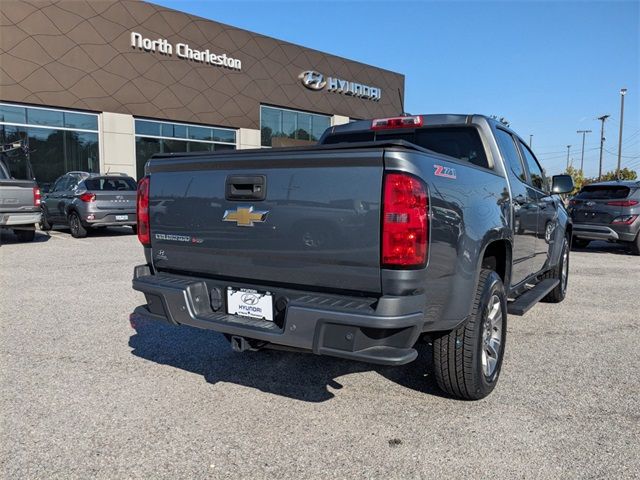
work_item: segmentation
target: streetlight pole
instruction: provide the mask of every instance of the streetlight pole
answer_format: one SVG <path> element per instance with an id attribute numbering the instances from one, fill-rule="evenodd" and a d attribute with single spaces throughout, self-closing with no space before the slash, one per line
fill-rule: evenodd
<path id="1" fill-rule="evenodd" d="M 593 132 L 590 130 L 580 130 L 576 132 L 578 133 L 582 133 L 582 150 L 581 157 L 580 172 L 583 173 L 584 158 L 584 154 L 585 138 L 586 134 Z"/>
<path id="2" fill-rule="evenodd" d="M 622 138 L 623 131 L 624 109 L 624 99 L 627 92 L 627 88 L 623 88 L 620 90 L 621 100 L 621 106 L 620 123 L 619 136 L 618 155 L 618 159 L 616 176 L 619 181 L 620 178 L 621 160 Z"/>
<path id="3" fill-rule="evenodd" d="M 604 133 L 604 129 L 605 121 L 611 116 L 609 115 L 604 115 L 600 117 L 597 119 L 601 121 L 601 132 L 600 145 L 599 168 L 598 180 L 599 182 L 602 178 L 602 173 L 603 151 L 603 146 L 605 139 Z"/>
<path id="4" fill-rule="evenodd" d="M 567 145 L 567 164 L 566 168 L 568 172 L 569 166 L 570 150 L 571 146 L 572 145 Z"/>

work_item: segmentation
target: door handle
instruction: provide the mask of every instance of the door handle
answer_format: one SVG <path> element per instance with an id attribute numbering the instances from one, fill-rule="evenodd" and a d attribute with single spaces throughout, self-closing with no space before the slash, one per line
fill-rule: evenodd
<path id="1" fill-rule="evenodd" d="M 225 196 L 227 200 L 250 200 L 261 201 L 266 198 L 266 178 L 264 175 L 246 176 L 238 176 L 232 175 L 227 177 L 225 187 Z"/>

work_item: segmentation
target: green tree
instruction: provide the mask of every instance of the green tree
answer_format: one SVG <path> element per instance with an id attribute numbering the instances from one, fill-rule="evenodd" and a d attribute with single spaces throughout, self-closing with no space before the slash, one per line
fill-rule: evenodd
<path id="1" fill-rule="evenodd" d="M 591 182 L 585 178 L 581 170 L 576 168 L 571 165 L 570 164 L 565 173 L 569 175 L 573 178 L 574 190 L 570 193 L 570 197 L 576 194 L 582 187 Z"/>
<path id="2" fill-rule="evenodd" d="M 620 180 L 636 180 L 638 177 L 637 172 L 626 167 L 620 170 Z M 602 177 L 602 181 L 611 181 L 617 179 L 616 171 L 615 170 L 605 173 Z"/>

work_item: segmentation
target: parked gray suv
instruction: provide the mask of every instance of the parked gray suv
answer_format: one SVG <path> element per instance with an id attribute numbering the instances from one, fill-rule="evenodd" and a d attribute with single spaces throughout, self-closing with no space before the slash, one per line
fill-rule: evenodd
<path id="1" fill-rule="evenodd" d="M 593 240 L 603 240 L 628 244 L 635 255 L 640 255 L 640 181 L 613 181 L 591 184 L 586 186 L 569 202 L 569 209 L 574 223 L 573 234 L 573 245 L 579 248 L 584 248 Z"/>
<path id="2" fill-rule="evenodd" d="M 53 185 L 52 189 L 42 197 L 42 218 L 40 226 L 43 231 L 50 230 L 54 224 L 64 224 L 69 225 L 73 237 L 80 238 L 87 236 L 88 229 L 113 226 L 130 226 L 136 233 L 136 193 L 137 185 L 135 180 L 125 174 L 119 173 L 100 174 L 74 171 L 66 174 L 58 178 Z"/>

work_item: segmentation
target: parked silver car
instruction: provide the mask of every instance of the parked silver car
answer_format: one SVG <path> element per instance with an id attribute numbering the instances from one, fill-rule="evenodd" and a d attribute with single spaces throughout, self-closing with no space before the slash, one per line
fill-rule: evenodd
<path id="1" fill-rule="evenodd" d="M 86 236 L 89 229 L 113 226 L 130 226 L 136 233 L 136 193 L 137 185 L 135 180 L 126 174 L 118 173 L 101 174 L 73 171 L 58 178 L 50 191 L 42 196 L 42 218 L 40 226 L 43 231 L 49 230 L 56 224 L 64 224 L 69 226 L 73 237 L 81 238 Z"/>

